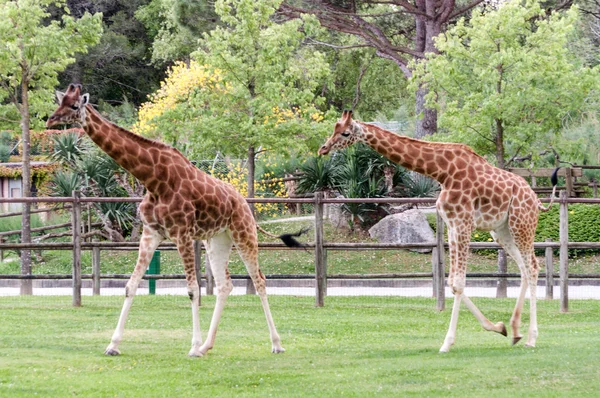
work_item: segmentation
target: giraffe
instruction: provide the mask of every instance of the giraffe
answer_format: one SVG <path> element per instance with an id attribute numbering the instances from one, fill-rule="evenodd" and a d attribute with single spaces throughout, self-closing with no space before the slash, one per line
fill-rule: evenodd
<path id="1" fill-rule="evenodd" d="M 556 169 L 552 179 L 554 188 L 551 201 L 547 208 L 543 206 L 532 189 L 522 177 L 493 166 L 466 145 L 453 143 L 428 142 L 401 136 L 373 125 L 353 120 L 351 111 L 344 111 L 341 118 L 335 125 L 334 132 L 319 150 L 319 155 L 324 155 L 359 142 L 365 143 L 384 156 L 406 168 L 438 180 L 442 188 L 436 203 L 436 207 L 448 228 L 450 263 L 448 284 L 454 295 L 454 300 L 449 328 L 440 352 L 448 352 L 455 340 L 460 305 L 462 301 L 478 320 L 483 328 L 507 336 L 507 331 L 503 322 L 491 323 L 464 293 L 467 261 L 471 234 L 474 229 L 490 231 L 495 241 L 501 245 L 518 264 L 521 274 L 520 292 L 510 320 L 514 345 L 522 338 L 520 331 L 521 315 L 527 289 L 530 288 L 530 321 L 527 346 L 534 347 L 538 333 L 536 310 L 536 290 L 539 267 L 533 247 L 539 211 L 548 211 L 552 204 L 556 187 Z"/>
<path id="2" fill-rule="evenodd" d="M 143 232 L 140 240 L 138 260 L 125 289 L 125 299 L 116 329 L 108 346 L 105 351 L 105 355 L 120 355 L 119 346 L 122 339 L 125 324 L 137 289 L 155 250 L 164 239 L 171 239 L 176 245 L 183 262 L 192 311 L 192 345 L 188 355 L 192 357 L 201 357 L 214 346 L 217 329 L 226 300 L 233 287 L 227 265 L 234 244 L 243 261 L 259 295 L 269 328 L 273 354 L 285 352 L 272 317 L 267 299 L 265 278 L 258 266 L 257 226 L 252 213 L 243 196 L 230 185 L 206 174 L 194 166 L 178 150 L 160 142 L 150 140 L 128 131 L 104 119 L 89 103 L 89 94 L 81 94 L 81 85 L 70 84 L 65 93 L 57 92 L 59 106 L 46 122 L 48 128 L 60 124 L 78 123 L 95 143 L 121 166 L 132 174 L 146 187 L 147 191 L 140 205 L 140 216 L 143 222 Z M 202 343 L 199 319 L 199 291 L 194 266 L 193 240 L 204 240 L 217 290 L 217 298 L 206 341 Z"/>

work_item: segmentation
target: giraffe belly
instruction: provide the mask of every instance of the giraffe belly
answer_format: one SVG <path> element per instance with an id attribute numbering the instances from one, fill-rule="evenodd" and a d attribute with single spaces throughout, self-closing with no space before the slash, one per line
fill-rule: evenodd
<path id="1" fill-rule="evenodd" d="M 507 222 L 509 213 L 505 212 L 498 215 L 491 215 L 483 213 L 479 211 L 474 211 L 474 225 L 476 229 L 483 231 L 489 231 L 494 230 L 498 228 Z"/>

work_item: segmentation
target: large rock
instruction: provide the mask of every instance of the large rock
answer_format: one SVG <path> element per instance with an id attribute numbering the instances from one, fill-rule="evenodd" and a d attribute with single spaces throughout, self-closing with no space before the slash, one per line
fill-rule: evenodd
<path id="1" fill-rule="evenodd" d="M 369 233 L 372 238 L 376 238 L 380 243 L 400 243 L 404 244 L 413 243 L 435 243 L 435 239 L 434 232 L 423 213 L 416 209 L 411 209 L 398 214 L 393 214 L 386 217 L 369 229 Z M 424 249 L 410 249 L 422 253 L 427 253 L 432 251 L 432 249 L 422 248 Z"/>

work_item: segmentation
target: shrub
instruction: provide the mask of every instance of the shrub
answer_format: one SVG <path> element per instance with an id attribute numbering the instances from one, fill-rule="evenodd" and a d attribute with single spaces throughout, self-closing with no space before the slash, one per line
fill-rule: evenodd
<path id="1" fill-rule="evenodd" d="M 569 241 L 574 242 L 600 242 L 600 205 L 578 204 L 573 204 L 569 206 Z M 559 206 L 555 203 L 550 211 L 540 213 L 535 240 L 537 242 L 543 242 L 547 239 L 558 242 L 560 233 Z M 489 232 L 477 230 L 473 232 L 471 242 L 492 242 L 493 240 Z M 575 255 L 583 253 L 595 253 L 600 251 L 597 249 L 572 249 L 568 251 L 570 255 Z M 428 215 L 427 219 L 432 229 L 436 230 L 436 218 L 435 213 Z M 537 253 L 542 255 L 542 249 Z"/>

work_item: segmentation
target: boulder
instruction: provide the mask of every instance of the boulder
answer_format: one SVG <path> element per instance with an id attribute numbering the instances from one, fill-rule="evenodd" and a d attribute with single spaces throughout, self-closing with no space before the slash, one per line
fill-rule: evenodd
<path id="1" fill-rule="evenodd" d="M 387 216 L 368 230 L 371 238 L 375 238 L 382 243 L 400 243 L 404 244 L 411 243 L 435 243 L 435 235 L 424 214 L 420 210 L 412 209 L 400 213 Z M 423 248 L 421 249 L 409 249 L 421 253 L 428 253 L 433 250 L 429 248 Z"/>

